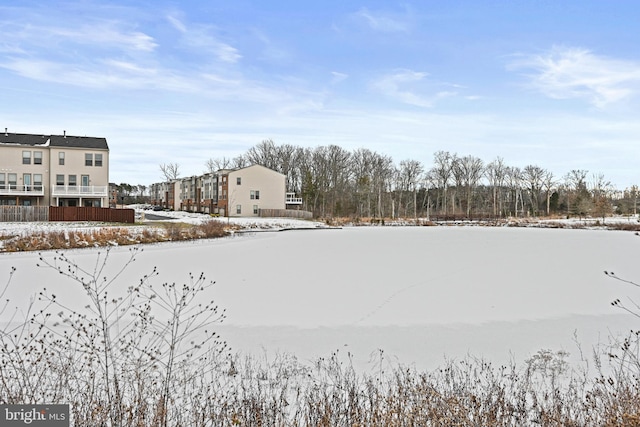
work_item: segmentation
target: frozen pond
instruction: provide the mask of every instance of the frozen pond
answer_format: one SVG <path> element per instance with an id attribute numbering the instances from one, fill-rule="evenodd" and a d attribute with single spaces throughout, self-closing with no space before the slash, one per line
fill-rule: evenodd
<path id="1" fill-rule="evenodd" d="M 610 336 L 637 326 L 637 320 L 610 305 L 612 300 L 640 293 L 633 287 L 605 277 L 603 270 L 614 271 L 618 276 L 640 280 L 640 264 L 636 262 L 640 241 L 633 233 L 612 231 L 463 227 L 366 227 L 335 230 L 303 230 L 250 234 L 227 239 L 146 246 L 119 285 L 123 287 L 134 284 L 155 266 L 161 271 L 160 282 L 186 282 L 188 273 L 203 273 L 216 282 L 214 297 L 229 315 L 219 331 L 233 348 L 262 355 L 290 351 L 303 361 L 328 356 L 335 350 L 351 353 L 356 364 L 367 369 L 371 357 L 383 349 L 386 359 L 423 368 L 435 368 L 448 359 L 458 359 L 469 355 L 486 358 L 501 363 L 512 359 L 521 360 L 541 349 L 564 350 L 579 358 L 576 338 L 588 358 L 594 345 L 608 343 Z M 0 254 L 0 279 L 13 266 L 18 269 L 7 296 L 17 305 L 26 305 L 29 297 L 42 285 L 81 305 L 83 293 L 50 271 L 36 268 L 37 253 Z M 86 266 L 95 262 L 97 249 L 66 252 L 69 257 Z M 110 264 L 113 269 L 130 251 L 123 247 L 112 250 Z"/>

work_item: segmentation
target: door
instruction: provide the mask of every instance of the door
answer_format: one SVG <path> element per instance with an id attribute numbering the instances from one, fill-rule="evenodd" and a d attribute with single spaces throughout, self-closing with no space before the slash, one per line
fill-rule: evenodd
<path id="1" fill-rule="evenodd" d="M 82 192 L 90 192 L 89 185 L 90 181 L 89 179 L 89 175 L 81 175 L 81 180 Z"/>

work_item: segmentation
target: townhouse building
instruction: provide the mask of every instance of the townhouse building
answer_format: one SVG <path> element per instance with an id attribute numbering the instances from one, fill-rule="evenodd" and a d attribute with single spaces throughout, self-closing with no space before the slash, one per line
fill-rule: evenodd
<path id="1" fill-rule="evenodd" d="M 171 182 L 151 184 L 151 203 L 160 206 L 170 209 L 214 214 L 231 217 L 256 217 L 266 210 L 274 212 L 282 211 L 293 205 L 301 205 L 303 200 L 286 191 L 286 177 L 282 174 L 260 165 L 252 165 L 247 167 L 232 169 L 224 169 L 210 173 L 178 179 Z"/>
<path id="2" fill-rule="evenodd" d="M 9 133 L 5 127 L 5 132 L 0 134 L 0 205 L 67 206 L 84 206 L 107 207 L 109 203 L 109 148 L 105 138 L 72 136 L 66 134 L 66 130 L 62 135 L 48 135 Z"/>

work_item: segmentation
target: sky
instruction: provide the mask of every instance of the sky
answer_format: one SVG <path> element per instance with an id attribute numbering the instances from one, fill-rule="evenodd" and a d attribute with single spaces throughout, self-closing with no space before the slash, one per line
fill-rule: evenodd
<path id="1" fill-rule="evenodd" d="M 558 180 L 572 169 L 588 170 L 590 175 L 601 174 L 620 190 L 639 183 L 640 123 L 636 115 L 640 104 L 640 3 L 634 0 L 566 0 L 338 1 L 306 2 L 278 0 L 108 1 L 61 1 L 3 0 L 0 4 L 0 126 L 11 132 L 106 137 L 110 148 L 110 182 L 148 185 L 163 180 L 159 164 L 178 163 L 183 177 L 204 173 L 208 159 L 237 157 L 264 140 L 310 148 L 333 144 L 352 151 L 363 147 L 391 157 L 397 165 L 401 160 L 418 160 L 429 170 L 436 150 L 476 156 L 488 163 L 500 156 L 508 166 L 536 165 L 551 171 Z"/>

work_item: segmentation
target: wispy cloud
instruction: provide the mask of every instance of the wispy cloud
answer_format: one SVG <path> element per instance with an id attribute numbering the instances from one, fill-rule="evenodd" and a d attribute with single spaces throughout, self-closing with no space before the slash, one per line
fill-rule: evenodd
<path id="1" fill-rule="evenodd" d="M 401 15 L 389 12 L 377 11 L 371 11 L 366 8 L 362 8 L 354 15 L 359 19 L 365 22 L 373 30 L 392 33 L 393 32 L 405 32 L 409 31 L 411 27 L 411 23 L 406 15 Z"/>
<path id="2" fill-rule="evenodd" d="M 509 64 L 508 68 L 512 70 L 529 70 L 530 85 L 547 96 L 556 99 L 584 99 L 593 105 L 600 108 L 636 94 L 640 89 L 640 63 L 599 56 L 586 49 L 566 47 L 553 47 L 550 51 L 540 54 L 522 56 Z"/>
<path id="3" fill-rule="evenodd" d="M 10 47 L 12 51 L 21 51 L 26 52 L 39 48 L 51 48 L 51 46 L 91 46 L 97 49 L 119 49 L 125 51 L 152 52 L 158 45 L 153 37 L 143 32 L 127 29 L 121 22 L 100 20 L 94 22 L 68 26 L 64 27 L 39 23 L 12 24 L 9 31 L 3 31 L 4 47 Z M 5 22 L 3 27 L 7 27 Z"/>
<path id="4" fill-rule="evenodd" d="M 331 82 L 331 84 L 337 84 L 347 79 L 349 76 L 348 74 L 337 72 L 333 71 L 335 72 L 331 72 L 332 77 Z"/>
<path id="5" fill-rule="evenodd" d="M 408 70 L 399 70 L 392 74 L 384 76 L 374 81 L 372 84 L 373 89 L 386 96 L 406 104 L 422 107 L 433 107 L 434 103 L 439 99 L 457 95 L 456 91 L 434 89 L 433 86 L 440 86 L 426 81 L 427 73 Z"/>
<path id="6" fill-rule="evenodd" d="M 214 35 L 215 31 L 214 27 L 207 25 L 185 23 L 176 17 L 169 15 L 167 18 L 170 24 L 182 34 L 181 41 L 186 47 L 193 51 L 203 54 L 212 55 L 220 61 L 228 63 L 234 63 L 241 59 L 242 57 L 237 49 L 230 45 L 221 41 Z"/>

